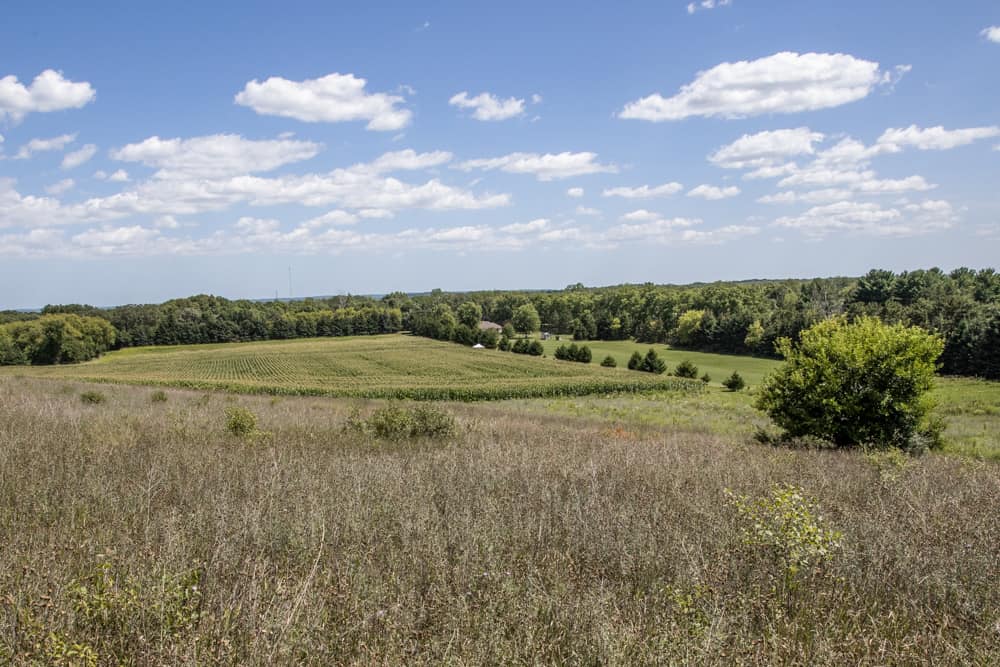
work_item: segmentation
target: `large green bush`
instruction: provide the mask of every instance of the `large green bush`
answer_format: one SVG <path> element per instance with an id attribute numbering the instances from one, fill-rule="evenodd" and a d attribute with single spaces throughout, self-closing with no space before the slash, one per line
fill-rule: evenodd
<path id="1" fill-rule="evenodd" d="M 827 319 L 803 331 L 797 345 L 786 339 L 779 340 L 778 349 L 787 362 L 763 382 L 756 404 L 791 436 L 816 436 L 842 447 L 865 444 L 880 447 L 920 448 L 938 444 L 940 425 L 934 425 L 928 417 L 932 405 L 927 394 L 932 385 L 936 361 L 944 346 L 939 338 L 919 328 L 885 324 L 876 318 L 862 317 L 850 323 L 843 317 Z"/>

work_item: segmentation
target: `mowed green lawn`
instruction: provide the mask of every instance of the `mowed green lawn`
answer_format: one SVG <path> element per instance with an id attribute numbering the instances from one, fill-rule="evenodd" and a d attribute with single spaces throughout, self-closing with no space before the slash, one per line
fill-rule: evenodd
<path id="1" fill-rule="evenodd" d="M 659 356 L 665 360 L 668 365 L 667 374 L 672 373 L 677 364 L 684 360 L 689 360 L 699 368 L 699 376 L 705 373 L 709 374 L 713 383 L 717 385 L 734 371 L 738 371 L 749 385 L 759 384 L 763 377 L 779 365 L 780 361 L 752 357 L 676 350 L 662 344 L 645 344 L 632 341 L 583 341 L 576 344 L 588 346 L 592 352 L 592 364 L 599 364 L 608 354 L 615 358 L 620 368 L 627 368 L 628 361 L 633 352 L 638 351 L 644 355 L 651 348 L 655 349 Z M 567 337 L 557 342 L 554 337 L 544 342 L 546 356 L 554 356 L 557 347 L 574 342 Z"/>
<path id="2" fill-rule="evenodd" d="M 474 350 L 464 346 L 396 333 L 392 335 L 225 344 L 131 348 L 110 353 L 95 361 L 77 365 L 37 367 L 10 367 L 2 372 L 17 375 L 224 390 L 248 393 L 296 394 L 356 397 L 473 400 L 691 388 L 699 391 L 698 383 L 680 382 L 675 378 L 527 356 L 490 350 Z"/>

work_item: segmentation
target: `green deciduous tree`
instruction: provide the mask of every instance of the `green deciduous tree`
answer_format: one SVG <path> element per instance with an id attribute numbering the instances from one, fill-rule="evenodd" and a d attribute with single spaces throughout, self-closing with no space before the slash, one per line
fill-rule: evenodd
<path id="1" fill-rule="evenodd" d="M 521 305 L 514 311 L 512 319 L 512 324 L 515 330 L 523 335 L 527 335 L 539 330 L 541 323 L 540 317 L 535 307 L 531 303 Z"/>
<path id="2" fill-rule="evenodd" d="M 482 319 L 482 308 L 476 302 L 468 301 L 459 305 L 456 311 L 457 318 L 459 323 L 473 329 L 478 329 L 479 324 Z"/>
<path id="3" fill-rule="evenodd" d="M 816 436 L 842 447 L 861 445 L 910 449 L 937 444 L 939 430 L 928 417 L 932 405 L 927 394 L 932 385 L 936 361 L 943 348 L 941 339 L 917 327 L 884 324 L 876 318 L 864 317 L 849 323 L 844 316 L 823 321 L 802 332 L 799 342 L 794 344 L 787 338 L 779 341 L 778 349 L 787 362 L 763 382 L 756 404 L 791 436 Z"/>

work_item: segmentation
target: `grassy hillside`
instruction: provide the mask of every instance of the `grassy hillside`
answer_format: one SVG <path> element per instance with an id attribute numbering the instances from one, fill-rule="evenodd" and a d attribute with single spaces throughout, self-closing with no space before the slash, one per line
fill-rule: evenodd
<path id="1" fill-rule="evenodd" d="M 611 369 L 487 350 L 479 350 L 418 337 L 397 334 L 391 335 L 207 345 L 130 348 L 114 352 L 90 363 L 63 366 L 9 367 L 0 372 L 18 375 L 208 389 L 223 389 L 246 393 L 257 393 L 396 398 L 475 400 L 670 389 L 700 390 L 700 384 L 619 369 Z"/>
<path id="2" fill-rule="evenodd" d="M 1000 526 L 1000 466 L 938 455 L 903 462 L 844 451 L 795 451 L 752 444 L 747 438 L 687 425 L 526 413 L 523 403 L 444 404 L 458 419 L 459 435 L 446 441 L 385 442 L 347 428 L 355 409 L 368 414 L 374 403 L 309 397 L 265 397 L 1 377 L 0 390 L 0 660 L 21 664 L 103 664 L 628 664 L 996 664 Z M 802 523 L 840 532 L 827 555 L 789 575 L 783 560 L 795 545 L 761 546 L 735 499 L 768 500 L 784 484 L 793 484 L 817 506 Z M 237 404 L 255 412 L 263 434 L 245 441 L 226 433 L 225 409 Z M 668 415 L 684 395 L 661 395 L 650 411 Z M 105 400 L 81 401 L 81 394 L 97 390 Z M 764 521 L 786 516 L 775 507 Z M 710 392 L 735 403 L 739 396 Z"/>

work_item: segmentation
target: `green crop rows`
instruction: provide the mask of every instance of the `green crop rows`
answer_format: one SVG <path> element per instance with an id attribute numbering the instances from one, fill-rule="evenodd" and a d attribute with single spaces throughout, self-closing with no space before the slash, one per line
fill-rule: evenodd
<path id="1" fill-rule="evenodd" d="M 216 345 L 134 348 L 115 352 L 90 363 L 68 366 L 18 368 L 7 373 L 106 382 L 228 390 L 243 393 L 315 395 L 428 400 L 483 400 L 577 395 L 669 389 L 694 392 L 702 390 L 702 383 L 624 370 L 524 356 L 489 350 L 474 350 L 459 345 L 404 335 L 388 335 Z"/>

